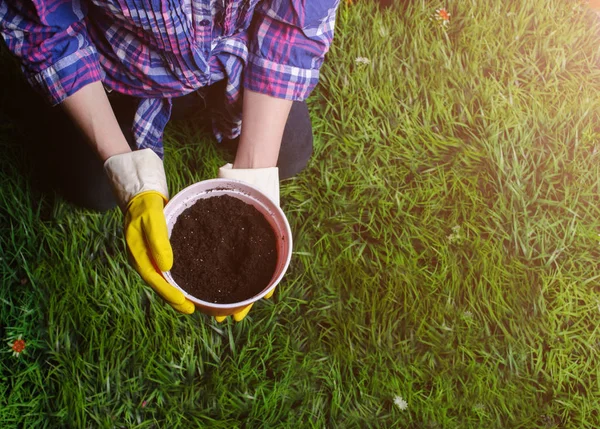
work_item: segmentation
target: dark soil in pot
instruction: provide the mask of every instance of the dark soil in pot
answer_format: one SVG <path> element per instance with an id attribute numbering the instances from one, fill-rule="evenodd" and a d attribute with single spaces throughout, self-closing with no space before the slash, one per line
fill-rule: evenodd
<path id="1" fill-rule="evenodd" d="M 264 289 L 270 281 L 274 273 L 277 260 L 276 238 L 272 228 L 263 215 L 254 207 L 234 197 L 223 195 L 199 200 L 180 214 L 173 228 L 170 240 L 174 255 L 174 264 L 170 272 L 179 286 L 193 296 L 204 301 L 221 304 L 239 302 L 252 297 Z"/>

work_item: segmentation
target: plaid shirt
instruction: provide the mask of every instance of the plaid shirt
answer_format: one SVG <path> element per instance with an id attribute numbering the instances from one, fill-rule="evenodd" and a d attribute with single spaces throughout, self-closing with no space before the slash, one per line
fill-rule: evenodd
<path id="1" fill-rule="evenodd" d="M 280 98 L 303 101 L 318 82 L 320 66 L 332 40 L 338 0 L 105 0 L 0 0 L 0 30 L 9 49 L 20 59 L 28 81 L 55 105 L 84 86 L 95 81 L 102 81 L 107 90 L 138 97 L 140 101 L 132 130 L 139 148 L 150 148 L 162 156 L 162 134 L 171 114 L 171 98 L 187 94 L 218 81 L 226 80 L 224 100 L 220 115 L 214 116 L 213 127 L 217 139 L 238 137 L 241 126 L 241 87 Z"/>

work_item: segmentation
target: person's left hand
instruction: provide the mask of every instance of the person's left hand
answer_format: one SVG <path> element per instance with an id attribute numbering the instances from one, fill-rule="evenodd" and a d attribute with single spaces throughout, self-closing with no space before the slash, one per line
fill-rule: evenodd
<path id="1" fill-rule="evenodd" d="M 240 169 L 234 169 L 232 164 L 226 164 L 219 169 L 218 177 L 242 181 L 255 186 L 263 192 L 278 206 L 280 202 L 279 185 L 279 173 L 277 167 Z M 239 311 L 233 314 L 234 320 L 239 322 L 245 318 L 254 304 L 250 304 Z M 218 323 L 224 321 L 227 316 L 214 316 Z M 263 298 L 270 299 L 274 293 L 275 288 Z"/>

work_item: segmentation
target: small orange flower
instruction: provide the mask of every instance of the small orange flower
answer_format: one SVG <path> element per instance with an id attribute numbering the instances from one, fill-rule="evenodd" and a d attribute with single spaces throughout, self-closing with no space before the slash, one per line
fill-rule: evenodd
<path id="1" fill-rule="evenodd" d="M 19 338 L 14 341 L 11 347 L 14 356 L 18 357 L 25 349 L 26 348 L 26 344 L 24 340 L 23 340 L 20 335 Z"/>
<path id="2" fill-rule="evenodd" d="M 444 26 L 449 24 L 451 14 L 444 8 L 441 8 L 436 10 L 436 12 L 435 16 L 436 20 L 441 21 L 441 22 Z"/>

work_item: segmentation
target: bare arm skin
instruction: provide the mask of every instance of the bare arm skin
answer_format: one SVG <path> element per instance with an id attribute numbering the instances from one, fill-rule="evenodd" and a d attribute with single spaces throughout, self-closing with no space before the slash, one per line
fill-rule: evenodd
<path id="1" fill-rule="evenodd" d="M 281 141 L 289 113 L 292 105 L 292 101 L 276 98 L 248 90 L 244 90 L 242 128 L 242 132 L 233 168 L 257 168 L 274 167 L 277 163 Z"/>
<path id="2" fill-rule="evenodd" d="M 101 82 L 95 82 L 84 87 L 64 100 L 61 105 L 69 116 L 82 132 L 91 146 L 103 162 L 114 155 L 132 151 L 131 150 L 120 128 Z"/>
<path id="3" fill-rule="evenodd" d="M 234 163 L 234 168 L 257 168 L 272 167 L 276 165 L 284 129 L 293 101 L 275 98 L 270 96 L 246 90 L 244 94 L 243 109 L 243 126 L 238 149 Z M 62 106 L 70 117 L 83 133 L 91 146 L 103 161 L 114 155 L 132 151 L 131 150 L 118 124 L 101 82 L 96 82 L 86 86 L 63 101 Z"/>

